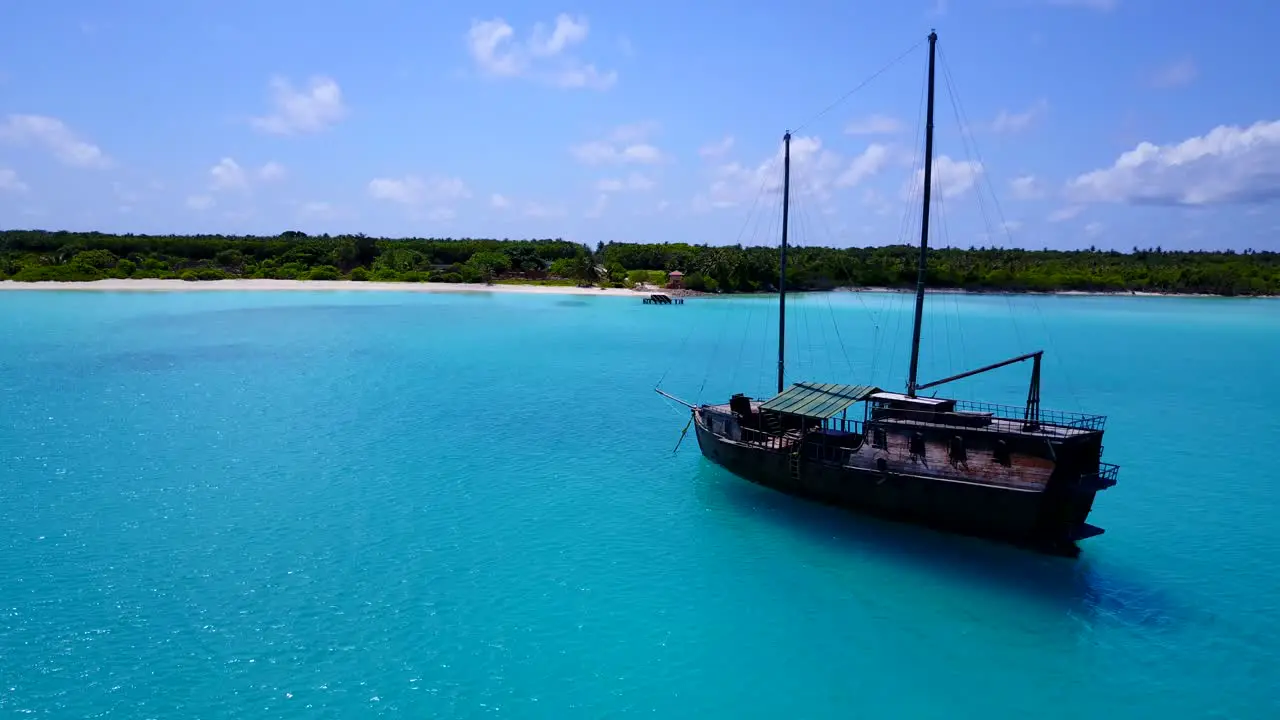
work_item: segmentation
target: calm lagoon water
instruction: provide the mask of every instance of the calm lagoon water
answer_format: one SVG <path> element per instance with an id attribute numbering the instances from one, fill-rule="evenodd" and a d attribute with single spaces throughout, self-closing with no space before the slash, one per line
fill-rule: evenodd
<path id="1" fill-rule="evenodd" d="M 606 297 L 377 293 L 37 293 L 0 294 L 0 715 L 68 718 L 533 717 L 1275 718 L 1280 715 L 1280 498 L 1272 444 L 1280 435 L 1280 302 L 1211 299 L 930 297 L 922 375 L 928 379 L 1043 346 L 1045 407 L 1108 414 L 1107 459 L 1122 466 L 1119 485 L 1100 496 L 1091 521 L 1108 529 L 1074 562 L 865 519 L 780 496 L 737 479 L 701 460 L 692 436 L 673 454 L 688 415 L 653 392 L 654 385 L 696 401 L 771 390 L 776 359 L 773 299 L 694 300 L 671 308 Z M 910 338 L 910 295 L 842 294 L 791 299 L 788 329 L 791 378 L 903 386 Z M 1030 368 L 1016 367 L 956 386 L 956 395 L 1018 402 Z"/>

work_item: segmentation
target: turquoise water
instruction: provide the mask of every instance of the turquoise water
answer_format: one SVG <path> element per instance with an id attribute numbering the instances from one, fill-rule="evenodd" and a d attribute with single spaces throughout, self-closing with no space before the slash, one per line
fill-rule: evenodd
<path id="1" fill-rule="evenodd" d="M 1122 466 L 1119 486 L 1101 494 L 1091 521 L 1108 529 L 1074 562 L 870 520 L 786 498 L 732 477 L 701 459 L 692 435 L 672 454 L 688 415 L 651 391 L 656 384 L 684 398 L 721 401 L 734 391 L 768 393 L 776 366 L 772 299 L 696 300 L 671 308 L 606 297 L 372 293 L 30 293 L 0 294 L 0 715 L 65 718 L 556 717 L 1264 718 L 1280 716 L 1280 499 L 1271 444 L 1280 434 L 1280 303 L 1236 299 L 931 297 L 921 377 L 928 379 L 1043 346 L 1045 407 L 1109 414 L 1106 458 Z M 906 369 L 911 297 L 903 295 L 841 294 L 791 299 L 791 379 L 873 382 L 900 389 Z M 956 385 L 956 395 L 1017 402 L 1025 391 L 1025 365 Z"/>

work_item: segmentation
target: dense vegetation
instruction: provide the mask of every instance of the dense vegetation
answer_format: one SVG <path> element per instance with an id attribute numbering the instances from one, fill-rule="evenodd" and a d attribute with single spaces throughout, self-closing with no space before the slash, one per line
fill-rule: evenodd
<path id="1" fill-rule="evenodd" d="M 530 282 L 625 285 L 643 281 L 659 282 L 673 269 L 686 273 L 686 286 L 694 290 L 738 292 L 774 289 L 778 277 L 777 248 L 667 244 L 601 243 L 594 249 L 564 240 L 382 239 L 361 235 L 311 236 L 293 230 L 274 237 L 113 235 L 98 233 L 2 231 L 0 235 L 0 278 L 27 281 L 61 281 L 112 278 L 180 278 L 186 280 L 245 278 L 423 282 Z M 1126 253 L 1096 250 L 1064 251 L 972 248 L 930 250 L 929 286 L 997 291 L 1140 291 L 1234 295 L 1280 294 L 1280 252 L 1170 252 L 1157 248 Z M 791 248 L 788 257 L 788 286 L 799 289 L 827 289 L 839 286 L 914 287 L 917 250 L 908 246 L 838 249 L 815 247 Z"/>

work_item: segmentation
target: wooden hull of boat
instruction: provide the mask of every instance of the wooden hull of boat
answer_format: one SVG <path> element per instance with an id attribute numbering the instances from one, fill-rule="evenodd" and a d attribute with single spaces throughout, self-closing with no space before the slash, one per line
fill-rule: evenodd
<path id="1" fill-rule="evenodd" d="M 1102 531 L 1089 525 L 1048 522 L 1046 518 L 1078 517 L 1079 505 L 1092 505 L 1092 495 L 1073 498 L 1046 492 L 901 473 L 883 474 L 874 470 L 808 460 L 800 462 L 798 473 L 793 473 L 790 453 L 731 441 L 713 433 L 701 423 L 694 422 L 697 440 L 703 456 L 739 477 L 783 493 L 887 519 L 911 523 L 951 533 L 981 537 L 1050 554 L 1074 557 L 1080 553 L 1075 540 Z M 1073 503 L 1073 508 L 1053 507 L 1060 503 Z"/>

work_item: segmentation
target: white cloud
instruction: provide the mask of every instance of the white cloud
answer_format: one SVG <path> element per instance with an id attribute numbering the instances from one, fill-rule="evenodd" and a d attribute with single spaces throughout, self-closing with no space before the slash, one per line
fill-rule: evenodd
<path id="1" fill-rule="evenodd" d="M 31 144 L 43 147 L 62 163 L 76 167 L 103 168 L 110 166 L 111 162 L 98 146 L 83 140 L 59 119 L 47 116 L 11 114 L 0 128 L 0 139 L 19 144 Z"/>
<path id="2" fill-rule="evenodd" d="M 877 144 L 870 145 L 863 152 L 851 159 L 824 148 L 820 138 L 812 136 L 793 136 L 791 142 L 791 189 L 794 196 L 811 196 L 821 200 L 829 199 L 834 188 L 854 186 L 879 172 L 889 163 L 887 149 Z M 710 187 L 694 199 L 694 209 L 725 208 L 752 201 L 758 192 L 781 193 L 784 148 L 780 147 L 772 157 L 751 168 L 734 162 L 715 167 Z"/>
<path id="3" fill-rule="evenodd" d="M 630 143 L 645 141 L 659 130 L 659 124 L 653 121 L 640 121 L 618 126 L 611 132 L 609 137 L 617 142 Z"/>
<path id="4" fill-rule="evenodd" d="M 663 158 L 662 154 L 655 146 L 644 143 L 640 143 L 622 146 L 618 146 L 605 141 L 594 141 L 571 147 L 572 154 L 583 164 L 627 163 L 653 164 L 660 162 Z"/>
<path id="5" fill-rule="evenodd" d="M 1184 86 L 1194 81 L 1198 76 L 1198 69 L 1193 59 L 1185 57 L 1162 68 L 1155 73 L 1151 80 L 1153 86 L 1159 88 L 1170 88 Z"/>
<path id="6" fill-rule="evenodd" d="M 144 194 L 117 180 L 112 182 L 112 190 L 117 199 L 124 205 L 132 205 L 137 203 L 144 198 Z M 160 189 L 152 187 L 153 190 Z"/>
<path id="7" fill-rule="evenodd" d="M 222 217 L 233 223 L 242 225 L 254 219 L 258 214 L 251 208 L 245 208 L 247 209 L 228 210 L 222 213 Z"/>
<path id="8" fill-rule="evenodd" d="M 868 188 L 862 193 L 861 202 L 869 208 L 877 215 L 887 215 L 894 210 L 894 206 L 885 197 L 882 193 L 874 188 Z"/>
<path id="9" fill-rule="evenodd" d="M 616 128 L 607 138 L 584 143 L 570 147 L 570 152 L 579 162 L 589 165 L 612 164 L 656 164 L 665 160 L 664 154 L 654 145 L 648 142 L 648 137 L 654 130 L 652 123 L 637 123 Z"/>
<path id="10" fill-rule="evenodd" d="M 1010 182 L 1010 186 L 1012 195 L 1015 199 L 1026 200 L 1037 199 L 1044 196 L 1044 191 L 1038 179 L 1032 175 L 1025 175 L 1015 178 Z"/>
<path id="11" fill-rule="evenodd" d="M 605 193 L 601 193 L 597 197 L 593 205 L 584 213 L 584 217 L 589 218 L 598 218 L 602 217 L 609 204 L 609 195 Z"/>
<path id="12" fill-rule="evenodd" d="M 19 193 L 25 192 L 29 189 L 28 185 L 20 180 L 16 172 L 12 169 L 0 168 L 0 191 L 18 192 Z"/>
<path id="13" fill-rule="evenodd" d="M 566 210 L 559 206 L 545 204 L 533 201 L 518 203 L 511 198 L 497 193 L 490 195 L 489 202 L 490 207 L 499 210 L 507 210 L 517 208 L 519 213 L 529 218 L 554 218 L 563 217 L 568 214 Z"/>
<path id="14" fill-rule="evenodd" d="M 1040 99 L 1028 109 L 1022 112 L 1014 113 L 1002 109 L 991 124 L 990 128 L 993 132 L 1002 133 L 1010 133 L 1017 132 L 1027 129 L 1036 120 L 1045 114 L 1049 108 L 1046 100 Z"/>
<path id="15" fill-rule="evenodd" d="M 589 26 L 586 18 L 574 18 L 562 13 L 557 16 L 554 27 L 549 31 L 543 23 L 536 23 L 528 41 L 529 52 L 536 57 L 552 57 L 560 54 L 570 46 L 583 42 L 589 34 Z"/>
<path id="16" fill-rule="evenodd" d="M 211 208 L 215 205 L 215 200 L 211 197 L 207 195 L 191 195 L 186 200 L 186 206 L 193 210 L 202 211 Z"/>
<path id="17" fill-rule="evenodd" d="M 872 143 L 861 154 L 854 158 L 847 168 L 836 180 L 837 185 L 843 187 L 850 187 L 855 186 L 879 173 L 888 163 L 889 158 L 888 150 L 885 146 Z"/>
<path id="18" fill-rule="evenodd" d="M 600 180 L 597 185 L 597 190 L 602 193 L 611 193 L 629 191 L 646 191 L 655 187 L 656 183 L 646 176 L 638 173 L 632 173 L 624 178 L 610 178 Z"/>
<path id="19" fill-rule="evenodd" d="M 981 164 L 975 161 L 956 161 L 944 155 L 934 158 L 931 179 L 933 192 L 941 195 L 944 199 L 958 196 L 973 187 L 983 172 Z M 923 168 L 916 171 L 913 179 L 903 192 L 903 197 L 918 197 L 923 187 Z"/>
<path id="20" fill-rule="evenodd" d="M 1067 194 L 1077 202 L 1116 202 L 1137 205 L 1165 205 L 1258 204 L 1280 200 L 1280 120 L 1258 122 L 1248 127 L 1220 125 L 1204 135 L 1190 138 L 1176 144 L 1160 146 L 1146 141 L 1121 155 L 1112 166 L 1080 175 L 1067 184 Z"/>
<path id="21" fill-rule="evenodd" d="M 414 176 L 406 176 L 402 178 L 376 178 L 369 183 L 368 192 L 373 198 L 397 203 L 416 209 L 426 207 L 428 220 L 437 221 L 452 219 L 456 214 L 452 204 L 472 196 L 462 179 L 434 176 L 424 179 Z"/>
<path id="22" fill-rule="evenodd" d="M 1076 217 L 1084 210 L 1083 206 L 1077 205 L 1070 205 L 1058 209 L 1052 212 L 1047 218 L 1049 222 L 1062 222 Z"/>
<path id="23" fill-rule="evenodd" d="M 707 158 L 718 158 L 723 156 L 731 150 L 735 142 L 735 138 L 729 134 L 720 140 L 703 145 L 698 151 L 701 156 Z"/>
<path id="24" fill-rule="evenodd" d="M 298 213 L 300 217 L 311 219 L 329 219 L 336 216 L 337 212 L 333 205 L 327 202 L 321 201 L 309 201 L 301 203 L 298 207 Z"/>
<path id="25" fill-rule="evenodd" d="M 1101 233 L 1104 227 L 1102 223 L 1095 221 L 1085 224 L 1083 229 L 1086 236 L 1091 238 L 1096 237 Z"/>
<path id="26" fill-rule="evenodd" d="M 211 187 L 215 190 L 246 190 L 248 186 L 248 180 L 242 167 L 232 158 L 224 157 L 208 171 L 212 178 Z"/>
<path id="27" fill-rule="evenodd" d="M 562 208 L 554 206 L 550 206 L 535 202 L 529 202 L 524 205 L 523 211 L 524 215 L 534 218 L 550 218 L 563 217 L 567 212 Z"/>
<path id="28" fill-rule="evenodd" d="M 273 161 L 270 161 L 260 167 L 257 173 L 260 180 L 267 181 L 272 181 L 282 179 L 286 174 L 286 170 L 283 165 Z"/>
<path id="29" fill-rule="evenodd" d="M 553 84 L 560 88 L 571 89 L 577 89 L 582 88 L 603 90 L 613 86 L 616 81 L 616 72 L 601 73 L 594 65 L 583 65 L 572 67 L 561 71 L 553 76 Z"/>
<path id="30" fill-rule="evenodd" d="M 267 133 L 284 135 L 319 132 L 334 125 L 347 115 L 348 110 L 344 103 L 340 87 L 332 78 L 316 76 L 310 79 L 306 88 L 296 90 L 288 79 L 277 76 L 270 81 L 272 110 L 270 114 L 252 119 L 251 123 L 257 129 Z"/>
<path id="31" fill-rule="evenodd" d="M 500 51 L 500 46 L 505 46 L 514 35 L 514 29 L 501 18 L 484 21 L 473 21 L 468 36 L 468 47 L 473 59 L 482 71 L 493 76 L 513 77 L 521 74 L 525 68 L 525 61 L 514 50 L 504 52 Z"/>
<path id="32" fill-rule="evenodd" d="M 887 116 L 878 114 L 874 114 L 864 118 L 853 121 L 846 126 L 844 133 L 854 135 L 883 134 L 892 134 L 902 131 L 902 125 L 897 119 Z"/>
<path id="33" fill-rule="evenodd" d="M 585 41 L 590 29 L 586 18 L 561 13 L 557 16 L 553 27 L 548 28 L 544 23 L 536 23 L 524 43 L 517 40 L 514 28 L 501 18 L 486 20 L 473 20 L 467 38 L 469 52 L 478 69 L 487 76 L 503 78 L 527 78 L 561 88 L 572 89 L 582 88 L 602 90 L 612 87 L 618 78 L 615 71 L 605 72 L 566 53 L 568 49 Z"/>
<path id="34" fill-rule="evenodd" d="M 270 182 L 283 178 L 287 171 L 283 166 L 273 161 L 265 164 L 252 173 L 245 170 L 234 158 L 224 157 L 208 171 L 211 177 L 210 189 L 214 191 L 246 191 L 250 189 L 254 181 Z"/>

